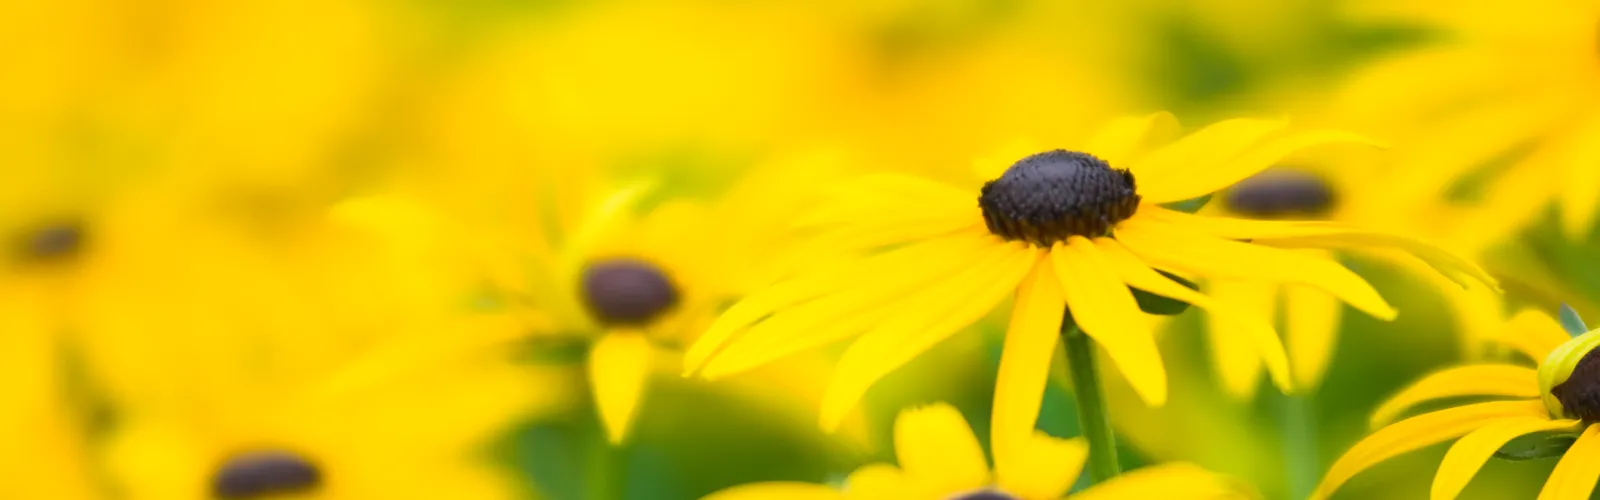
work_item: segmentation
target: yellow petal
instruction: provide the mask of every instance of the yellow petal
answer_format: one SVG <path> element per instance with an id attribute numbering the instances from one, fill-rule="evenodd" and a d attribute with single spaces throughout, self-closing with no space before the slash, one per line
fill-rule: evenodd
<path id="1" fill-rule="evenodd" d="M 1567 165 L 1558 184 L 1561 188 L 1560 197 L 1561 220 L 1566 236 L 1572 241 L 1584 241 L 1592 229 L 1597 215 L 1600 211 L 1600 166 L 1600 141 L 1593 140 L 1600 132 L 1600 119 L 1591 119 L 1586 125 L 1578 130 L 1568 132 L 1574 139 L 1574 148 L 1562 164 Z"/>
<path id="2" fill-rule="evenodd" d="M 1203 171 L 1214 167 L 1288 126 L 1287 122 L 1282 120 L 1232 119 L 1211 124 L 1150 153 L 1132 165 L 1131 169 L 1139 183 L 1139 190 L 1142 195 L 1151 190 L 1159 191 L 1177 189 L 1182 187 L 1173 185 L 1189 171 Z"/>
<path id="3" fill-rule="evenodd" d="M 1023 446 L 1033 433 L 1047 382 L 1065 308 L 1065 301 L 1050 259 L 1041 259 L 1019 288 L 1006 334 L 996 383 L 991 422 L 991 446 L 995 459 L 995 471 L 1002 477 L 1020 474 L 1015 470 L 1026 470 L 1029 464 L 1014 463 L 1011 458 L 1021 456 L 1016 449 Z"/>
<path id="4" fill-rule="evenodd" d="M 1517 313 L 1500 328 L 1493 330 L 1488 339 L 1509 346 L 1525 355 L 1536 363 L 1544 360 L 1555 349 L 1571 339 L 1557 320 L 1546 313 L 1533 309 L 1524 309 Z"/>
<path id="5" fill-rule="evenodd" d="M 898 468 L 884 464 L 871 464 L 857 469 L 847 478 L 843 488 L 845 498 L 852 500 L 918 500 L 930 497 L 933 493 L 925 492 L 921 485 L 907 479 Z"/>
<path id="6" fill-rule="evenodd" d="M 1304 392 L 1314 391 L 1319 385 L 1335 353 L 1342 306 L 1336 299 L 1320 291 L 1302 286 L 1290 286 L 1285 289 L 1286 341 L 1297 388 Z"/>
<path id="7" fill-rule="evenodd" d="M 1207 327 L 1207 338 L 1214 369 L 1220 377 L 1223 388 L 1228 394 L 1243 400 L 1252 398 L 1258 385 L 1262 366 L 1261 357 L 1249 338 L 1231 334 L 1232 322 L 1228 316 L 1211 313 L 1205 316 Z M 1277 302 L 1280 286 L 1269 282 L 1216 279 L 1207 283 L 1207 292 L 1216 301 L 1232 305 L 1253 316 L 1263 318 L 1276 318 Z"/>
<path id="8" fill-rule="evenodd" d="M 1361 144 L 1377 146 L 1376 142 L 1357 134 L 1334 130 L 1317 130 L 1291 134 L 1267 141 L 1236 156 L 1211 164 L 1196 163 L 1181 171 L 1167 172 L 1154 189 L 1142 185 L 1139 190 L 1144 199 L 1154 203 L 1163 203 L 1187 200 L 1218 191 L 1254 175 L 1276 164 L 1285 157 L 1304 149 L 1331 144 Z"/>
<path id="9" fill-rule="evenodd" d="M 771 482 L 741 485 L 719 491 L 702 498 L 702 500 L 840 500 L 845 498 L 844 494 L 826 486 L 817 484 L 782 482 Z"/>
<path id="10" fill-rule="evenodd" d="M 1225 321 L 1227 326 L 1221 332 L 1213 328 L 1212 335 L 1243 335 L 1251 341 L 1276 385 L 1286 393 L 1291 389 L 1289 367 L 1284 347 L 1270 322 L 1273 315 L 1225 301 L 1217 300 L 1195 291 L 1156 272 L 1114 239 L 1102 238 L 1096 240 L 1096 244 L 1120 278 L 1130 286 L 1157 295 L 1185 302 L 1207 311 L 1210 317 Z"/>
<path id="11" fill-rule="evenodd" d="M 610 441 L 615 444 L 623 441 L 644 395 L 644 391 L 651 371 L 652 349 L 648 340 L 642 334 L 635 332 L 613 332 L 602 336 L 591 349 L 588 362 L 588 371 L 596 404 Z"/>
<path id="12" fill-rule="evenodd" d="M 992 236 L 962 233 L 958 235 L 924 242 L 865 258 L 854 260 L 811 272 L 751 294 L 724 311 L 687 351 L 684 360 L 686 373 L 697 372 L 717 353 L 738 337 L 748 326 L 781 309 L 821 296 L 851 288 L 897 294 L 939 276 L 941 272 L 948 272 L 969 265 L 970 261 L 962 259 L 971 252 L 991 245 L 995 241 Z M 873 275 L 873 282 L 863 285 L 860 276 Z"/>
<path id="13" fill-rule="evenodd" d="M 1325 499 L 1356 474 L 1394 456 L 1459 437 L 1489 424 L 1509 418 L 1543 417 L 1545 413 L 1542 401 L 1511 401 L 1473 404 L 1425 414 L 1410 418 L 1381 429 L 1357 443 L 1335 462 L 1311 497 L 1315 500 Z"/>
<path id="14" fill-rule="evenodd" d="M 833 430 L 870 388 L 881 378 L 988 313 L 1012 291 L 1040 259 L 1038 251 L 1024 246 L 1007 244 L 989 249 L 987 256 L 974 262 L 969 268 L 893 306 L 888 317 L 850 346 L 840 358 L 823 399 L 820 423 L 824 429 Z"/>
<path id="15" fill-rule="evenodd" d="M 1386 424 L 1418 404 L 1441 399 L 1468 396 L 1497 396 L 1517 398 L 1538 398 L 1539 394 L 1536 370 L 1519 366 L 1499 364 L 1487 364 L 1456 367 L 1434 373 L 1405 388 L 1385 402 L 1372 414 L 1369 424 L 1375 428 Z"/>
<path id="16" fill-rule="evenodd" d="M 1035 141 L 1024 138 L 1017 138 L 1009 141 L 994 151 L 975 160 L 972 167 L 973 172 L 977 179 L 988 180 L 998 178 L 1012 165 L 1022 159 L 1045 150 Z"/>
<path id="17" fill-rule="evenodd" d="M 1093 155 L 1107 162 L 1115 168 L 1122 168 L 1134 158 L 1135 154 L 1153 138 L 1177 130 L 1179 126 L 1176 117 L 1167 112 L 1159 112 L 1143 116 L 1123 117 L 1113 121 L 1101 129 L 1084 144 L 1083 151 Z"/>
<path id="18" fill-rule="evenodd" d="M 1551 420 L 1544 418 L 1531 417 L 1525 418 L 1506 419 L 1483 427 L 1464 436 L 1452 446 L 1441 462 L 1432 485 L 1431 500 L 1454 500 L 1490 457 L 1512 439 L 1531 433 L 1576 428 L 1579 422 L 1574 420 Z"/>
<path id="19" fill-rule="evenodd" d="M 1191 464 L 1175 463 L 1143 468 L 1128 472 L 1071 496 L 1069 500 L 1106 500 L 1180 498 L 1211 499 L 1245 499 L 1258 497 L 1244 485 Z"/>
<path id="20" fill-rule="evenodd" d="M 977 438 L 960 412 L 948 404 L 936 404 L 924 407 L 905 410 L 897 417 L 894 428 L 894 444 L 899 465 L 904 474 L 913 481 L 929 485 L 937 491 L 959 491 L 980 488 L 989 482 L 989 467 Z"/>
<path id="21" fill-rule="evenodd" d="M 1166 371 L 1149 322 L 1138 306 L 1131 292 L 1111 269 L 1107 260 L 1088 238 L 1074 237 L 1065 245 L 1057 245 L 1050 254 L 1071 314 L 1083 332 L 1101 346 L 1147 405 L 1159 407 L 1165 404 L 1167 397 Z"/>
<path id="22" fill-rule="evenodd" d="M 654 182 L 641 182 L 615 191 L 605 198 L 595 207 L 585 212 L 586 216 L 573 233 L 562 242 L 561 262 L 562 278 L 571 278 L 575 279 L 585 260 L 600 244 L 603 237 L 614 232 L 616 228 L 625 222 L 636 205 L 655 189 Z"/>
<path id="23" fill-rule="evenodd" d="M 1565 453 L 1547 480 L 1537 499 L 1542 500 L 1585 500 L 1590 498 L 1597 480 L 1600 480 L 1600 425 L 1591 424 L 1583 432 L 1575 443 Z"/>
<path id="24" fill-rule="evenodd" d="M 1139 214 L 1174 225 L 1204 232 L 1225 239 L 1250 240 L 1260 244 L 1290 248 L 1325 248 L 1334 249 L 1395 248 L 1416 256 L 1457 283 L 1465 285 L 1471 280 L 1495 286 L 1497 281 L 1483 269 L 1464 257 L 1417 238 L 1327 221 L 1267 221 L 1193 215 L 1157 207 L 1140 207 Z"/>
<path id="25" fill-rule="evenodd" d="M 1116 238 L 1144 260 L 1164 269 L 1169 268 L 1209 277 L 1262 280 L 1300 284 L 1318 288 L 1331 294 L 1359 309 L 1381 319 L 1391 320 L 1398 314 L 1365 280 L 1334 261 L 1285 250 L 1217 238 L 1185 227 L 1137 216 L 1119 225 Z"/>
<path id="26" fill-rule="evenodd" d="M 1030 439 L 1012 450 L 1019 455 L 1008 460 L 1021 466 L 1006 470 L 1007 475 L 998 476 L 996 483 L 999 489 L 1020 498 L 1054 499 L 1063 497 L 1079 477 L 1089 451 L 1087 442 L 1081 438 L 1067 439 L 1056 438 L 1040 432 L 1035 432 Z"/>

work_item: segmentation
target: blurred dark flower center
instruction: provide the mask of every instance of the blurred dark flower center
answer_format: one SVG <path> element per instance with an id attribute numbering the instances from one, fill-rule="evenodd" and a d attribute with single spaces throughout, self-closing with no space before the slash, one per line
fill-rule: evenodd
<path id="1" fill-rule="evenodd" d="M 1020 500 L 1016 497 L 996 490 L 986 489 L 952 496 L 949 500 Z"/>
<path id="2" fill-rule="evenodd" d="M 1231 211 L 1248 217 L 1261 218 L 1303 217 L 1325 215 L 1335 206 L 1336 195 L 1325 179 L 1313 173 L 1292 169 L 1272 169 L 1257 174 L 1229 188 L 1225 196 L 1225 206 Z"/>
<path id="3" fill-rule="evenodd" d="M 40 226 L 26 233 L 22 238 L 20 251 L 26 259 L 36 261 L 57 261 L 69 259 L 79 254 L 85 243 L 85 232 L 81 223 L 74 221 L 66 221 Z"/>
<path id="4" fill-rule="evenodd" d="M 607 326 L 643 326 L 662 316 L 676 306 L 680 299 L 679 290 L 667 274 L 654 264 L 640 260 L 620 258 L 597 261 L 589 264 L 583 271 L 581 287 L 585 305 L 600 323 Z"/>
<path id="5" fill-rule="evenodd" d="M 1127 170 L 1114 169 L 1105 161 L 1088 154 L 1062 150 L 1055 150 L 1029 156 L 1012 165 L 1000 177 L 985 184 L 980 191 L 979 204 L 989 231 L 1007 241 L 1025 241 L 1046 249 L 1073 236 L 1097 237 L 1107 234 L 1114 225 L 1132 216 L 1140 203 L 1133 175 Z"/>
<path id="6" fill-rule="evenodd" d="M 292 453 L 277 451 L 262 451 L 237 455 L 226 460 L 216 472 L 212 482 L 213 496 L 221 500 L 252 499 L 273 495 L 299 493 L 314 489 L 321 483 L 322 475 L 318 467 L 305 458 Z"/>
<path id="7" fill-rule="evenodd" d="M 1551 388 L 1551 393 L 1560 402 L 1568 417 L 1578 418 L 1587 421 L 1600 421 L 1600 353 L 1600 348 L 1588 352 L 1581 358 L 1566 381 Z"/>

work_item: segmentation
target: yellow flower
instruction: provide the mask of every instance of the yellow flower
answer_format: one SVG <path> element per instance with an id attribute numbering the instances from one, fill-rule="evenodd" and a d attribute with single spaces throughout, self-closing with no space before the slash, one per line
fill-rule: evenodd
<path id="1" fill-rule="evenodd" d="M 1400 391 L 1374 411 L 1371 420 L 1373 427 L 1382 427 L 1350 448 L 1330 469 L 1313 498 L 1326 498 L 1359 472 L 1398 455 L 1457 438 L 1445 456 L 1433 481 L 1431 499 L 1442 500 L 1455 499 L 1489 458 L 1510 441 L 1524 435 L 1556 432 L 1581 435 L 1564 455 L 1538 497 L 1542 500 L 1589 498 L 1600 472 L 1593 463 L 1600 450 L 1600 427 L 1592 424 L 1600 409 L 1594 408 L 1592 350 L 1600 341 L 1600 331 L 1570 338 L 1555 320 L 1536 310 L 1524 310 L 1501 323 L 1487 339 L 1539 363 L 1537 370 L 1524 364 L 1500 363 L 1467 365 L 1437 372 Z M 1461 405 L 1392 422 L 1420 404 L 1459 397 L 1488 397 L 1502 400 Z"/>
<path id="2" fill-rule="evenodd" d="M 1578 0 L 1543 1 L 1535 5 L 1513 5 L 1491 0 L 1452 3 L 1448 8 L 1434 2 L 1357 2 L 1353 4 L 1445 31 L 1442 42 L 1395 55 L 1359 73 L 1334 108 L 1346 118 L 1402 147 L 1395 152 L 1398 169 L 1371 185 L 1371 192 L 1397 202 L 1387 209 L 1395 214 L 1432 214 L 1451 202 L 1440 194 L 1481 181 L 1482 190 L 1462 207 L 1446 207 L 1455 224 L 1448 229 L 1477 249 L 1500 242 L 1537 219 L 1545 207 L 1554 201 L 1568 236 L 1581 237 L 1589 232 L 1600 209 L 1600 170 L 1592 167 L 1600 158 L 1595 139 L 1600 130 L 1600 65 L 1592 57 L 1599 32 L 1591 20 L 1600 17 L 1600 7 Z"/>
<path id="3" fill-rule="evenodd" d="M 504 327 L 475 320 L 425 287 L 430 269 L 342 222 L 313 219 L 293 233 L 297 238 L 269 245 L 247 230 L 200 216 L 177 215 L 143 204 L 121 207 L 130 226 L 107 230 L 115 242 L 133 247 L 95 269 L 96 282 L 84 292 L 84 354 L 94 389 L 109 403 L 114 415 L 100 455 L 111 484 L 132 499 L 252 498 L 277 493 L 311 499 L 396 498 L 515 498 L 518 492 L 514 480 L 474 456 L 484 444 L 553 400 L 559 402 L 564 380 L 493 357 L 440 355 L 433 347 L 448 346 L 452 338 L 481 336 Z"/>
<path id="4" fill-rule="evenodd" d="M 862 467 L 850 475 L 841 489 L 806 483 L 758 483 L 734 487 L 709 495 L 703 500 L 836 500 L 853 499 L 866 500 L 893 499 L 916 500 L 949 499 L 974 500 L 1020 500 L 1142 498 L 1194 498 L 1201 499 L 1252 498 L 1253 494 L 1238 484 L 1189 464 L 1169 464 L 1133 471 L 1069 497 L 1065 494 L 1076 483 L 1089 449 L 1083 439 L 1059 439 L 1040 432 L 1033 433 L 1023 445 L 1010 451 L 1016 456 L 996 456 L 992 472 L 980 444 L 960 412 L 945 403 L 930 406 L 902 411 L 895 423 L 894 439 L 899 467 L 879 463 Z"/>
<path id="5" fill-rule="evenodd" d="M 861 334 L 839 362 L 823 405 L 822 426 L 832 429 L 877 380 L 984 315 L 1016 291 L 995 397 L 993 439 L 1000 455 L 1032 431 L 1065 311 L 1100 346 L 1148 404 L 1161 405 L 1168 397 L 1165 370 L 1148 322 L 1129 287 L 1183 301 L 1233 319 L 1234 333 L 1250 339 L 1279 387 L 1290 387 L 1288 364 L 1275 332 L 1263 318 L 1200 294 L 1155 271 L 1191 276 L 1265 279 L 1317 287 L 1377 317 L 1390 318 L 1396 313 L 1363 279 L 1336 263 L 1279 247 L 1398 246 L 1415 252 L 1456 277 L 1492 280 L 1471 264 L 1407 238 L 1330 223 L 1251 221 L 1190 215 L 1160 206 L 1207 195 L 1263 170 L 1288 154 L 1314 145 L 1365 142 L 1361 138 L 1333 130 L 1286 134 L 1284 121 L 1226 120 L 1154 149 L 1144 147 L 1159 131 L 1176 126 L 1168 114 L 1119 120 L 1072 148 L 1035 154 L 1006 167 L 1021 154 L 978 165 L 989 181 L 979 189 L 965 190 L 915 178 L 886 175 L 841 187 L 841 198 L 805 216 L 802 222 L 824 228 L 812 248 L 823 265 L 747 296 L 725 312 L 687 353 L 689 370 L 714 379 L 747 370 L 789 354 Z"/>

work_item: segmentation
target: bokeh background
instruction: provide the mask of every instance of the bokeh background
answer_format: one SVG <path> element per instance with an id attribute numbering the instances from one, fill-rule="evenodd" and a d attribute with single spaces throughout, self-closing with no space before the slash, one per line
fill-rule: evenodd
<path id="1" fill-rule="evenodd" d="M 1352 83 L 1391 58 L 1466 43 L 1430 2 L 1387 4 L 1336 0 L 917 1 L 633 0 L 234 0 L 64 0 L 0 5 L 0 327 L 0 498 L 204 498 L 228 456 L 255 449 L 287 449 L 315 457 L 327 484 L 311 498 L 693 499 L 732 485 L 767 480 L 831 481 L 864 463 L 892 459 L 890 424 L 899 409 L 943 400 L 956 404 L 984 437 L 1005 317 L 998 313 L 891 376 L 871 392 L 858 419 L 835 435 L 816 429 L 814 401 L 826 379 L 830 350 L 740 379 L 710 383 L 680 378 L 670 361 L 661 363 L 625 443 L 609 443 L 589 393 L 585 360 L 597 327 L 550 312 L 573 304 L 573 285 L 528 269 L 568 257 L 590 215 L 628 189 L 639 193 L 616 217 L 639 222 L 607 241 L 660 242 L 713 267 L 732 261 L 733 235 L 781 229 L 793 206 L 849 173 L 889 170 L 954 180 L 968 175 L 972 161 L 1022 137 L 1049 144 L 1125 114 L 1170 110 L 1190 127 L 1230 116 L 1285 116 L 1308 126 L 1337 126 L 1401 142 L 1394 150 L 1316 159 L 1318 168 L 1341 172 L 1336 194 L 1366 223 L 1455 243 L 1505 282 L 1507 304 L 1554 311 L 1562 303 L 1600 319 L 1600 236 L 1565 229 L 1556 209 L 1543 204 L 1515 228 L 1488 236 L 1433 218 L 1436 207 L 1502 210 L 1473 187 L 1502 181 L 1492 174 L 1443 178 L 1420 198 L 1390 199 L 1383 173 L 1402 170 L 1407 110 L 1348 103 Z M 1191 311 L 1168 322 L 1162 339 L 1174 389 L 1168 408 L 1144 409 L 1115 374 L 1106 374 L 1126 463 L 1187 460 L 1246 479 L 1271 499 L 1290 498 L 1298 478 L 1282 458 L 1287 449 L 1324 466 L 1367 431 L 1366 416 L 1383 398 L 1421 375 L 1470 357 L 1465 315 L 1431 283 L 1379 260 L 1349 259 L 1403 314 L 1388 324 L 1346 310 L 1328 379 L 1309 401 L 1315 443 L 1288 446 L 1283 399 L 1264 384 L 1251 400 L 1227 396 L 1213 373 L 1200 318 Z M 1338 498 L 1424 497 L 1442 447 L 1392 460 L 1345 487 Z M 1555 461 L 1491 462 L 1465 498 L 1531 498 Z M 1040 426 L 1058 437 L 1077 435 L 1072 398 L 1064 383 L 1052 385 Z M 1418 100 L 1459 83 L 1441 72 L 1415 90 Z M 709 273 L 729 282 L 754 280 L 755 273 L 729 265 Z M 1499 6 L 1509 12 L 1550 7 L 1538 1 Z M 1485 157 L 1474 171 L 1495 172 L 1497 158 Z"/>

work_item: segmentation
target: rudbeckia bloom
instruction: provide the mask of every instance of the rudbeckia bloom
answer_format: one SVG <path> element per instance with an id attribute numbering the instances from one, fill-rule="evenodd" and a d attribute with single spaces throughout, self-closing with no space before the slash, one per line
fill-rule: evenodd
<path id="1" fill-rule="evenodd" d="M 712 494 L 703 500 L 847 500 L 905 499 L 1020 500 L 1143 498 L 1192 498 L 1201 499 L 1254 498 L 1242 485 L 1189 464 L 1168 464 L 1138 470 L 1073 495 L 1066 494 L 1077 480 L 1089 450 L 1082 439 L 1059 439 L 1040 432 L 1033 433 L 1023 445 L 1003 456 L 997 450 L 992 471 L 971 428 L 955 408 L 942 403 L 901 412 L 894 425 L 894 442 L 899 466 L 875 464 L 862 467 L 850 475 L 841 489 L 816 484 L 798 483 L 758 483 L 734 487 Z"/>
<path id="2" fill-rule="evenodd" d="M 1555 0 L 1513 5 L 1490 0 L 1453 3 L 1447 7 L 1431 2 L 1352 2 L 1388 21 L 1412 22 L 1441 32 L 1441 41 L 1395 54 L 1360 71 L 1334 106 L 1348 120 L 1398 145 L 1396 165 L 1402 166 L 1372 185 L 1373 191 L 1398 202 L 1386 211 L 1407 216 L 1445 213 L 1456 223 L 1449 229 L 1478 247 L 1497 243 L 1536 220 L 1552 202 L 1569 237 L 1580 237 L 1589 233 L 1600 207 L 1600 149 L 1593 146 L 1600 131 L 1600 64 L 1593 56 L 1600 29 L 1593 20 L 1600 16 L 1600 7 L 1582 0 Z M 1454 192 L 1469 202 L 1451 202 L 1445 194 Z"/>
<path id="3" fill-rule="evenodd" d="M 1353 446 L 1330 469 L 1312 498 L 1324 499 L 1360 472 L 1395 456 L 1457 438 L 1444 458 L 1433 481 L 1431 499 L 1446 500 L 1457 497 L 1488 459 L 1513 439 L 1529 434 L 1552 433 L 1578 436 L 1547 481 L 1538 498 L 1542 500 L 1589 498 L 1600 472 L 1592 463 L 1600 449 L 1600 427 L 1593 424 L 1600 411 L 1595 402 L 1595 347 L 1600 344 L 1600 331 L 1569 338 L 1558 322 L 1542 312 L 1527 309 L 1506 320 L 1485 339 L 1538 363 L 1537 369 L 1522 363 L 1489 363 L 1455 367 L 1429 375 L 1396 394 L 1373 412 L 1371 423 L 1380 429 Z M 1393 421 L 1413 408 L 1431 402 L 1463 397 L 1491 398 L 1495 401 L 1465 404 Z"/>
<path id="4" fill-rule="evenodd" d="M 1233 333 L 1249 338 L 1280 388 L 1290 386 L 1287 360 L 1273 328 L 1263 319 L 1199 293 L 1156 271 L 1196 277 L 1264 279 L 1317 287 L 1373 315 L 1389 319 L 1396 313 L 1364 280 L 1335 262 L 1287 250 L 1283 247 L 1399 246 L 1435 262 L 1455 278 L 1491 280 L 1475 267 L 1442 251 L 1402 237 L 1326 222 L 1271 222 L 1195 216 L 1160 206 L 1205 196 L 1269 167 L 1285 155 L 1316 145 L 1366 142 L 1360 137 L 1332 130 L 1288 134 L 1282 121 L 1240 119 L 1221 122 L 1152 149 L 1162 131 L 1174 127 L 1170 114 L 1122 119 L 1067 150 L 1055 150 L 978 165 L 989 182 L 965 190 L 912 177 L 881 175 L 842 188 L 840 199 L 806 215 L 800 223 L 820 227 L 823 232 L 812 245 L 823 265 L 753 293 L 729 308 L 687 353 L 688 368 L 707 377 L 724 377 L 795 352 L 861 334 L 840 359 L 823 406 L 822 426 L 834 427 L 876 380 L 978 319 L 1015 291 L 995 397 L 993 433 L 997 448 L 1022 440 L 1033 428 L 1065 311 L 1106 353 L 1147 404 L 1160 405 L 1167 399 L 1166 373 L 1148 322 L 1129 287 L 1189 303 L 1233 319 Z"/>

